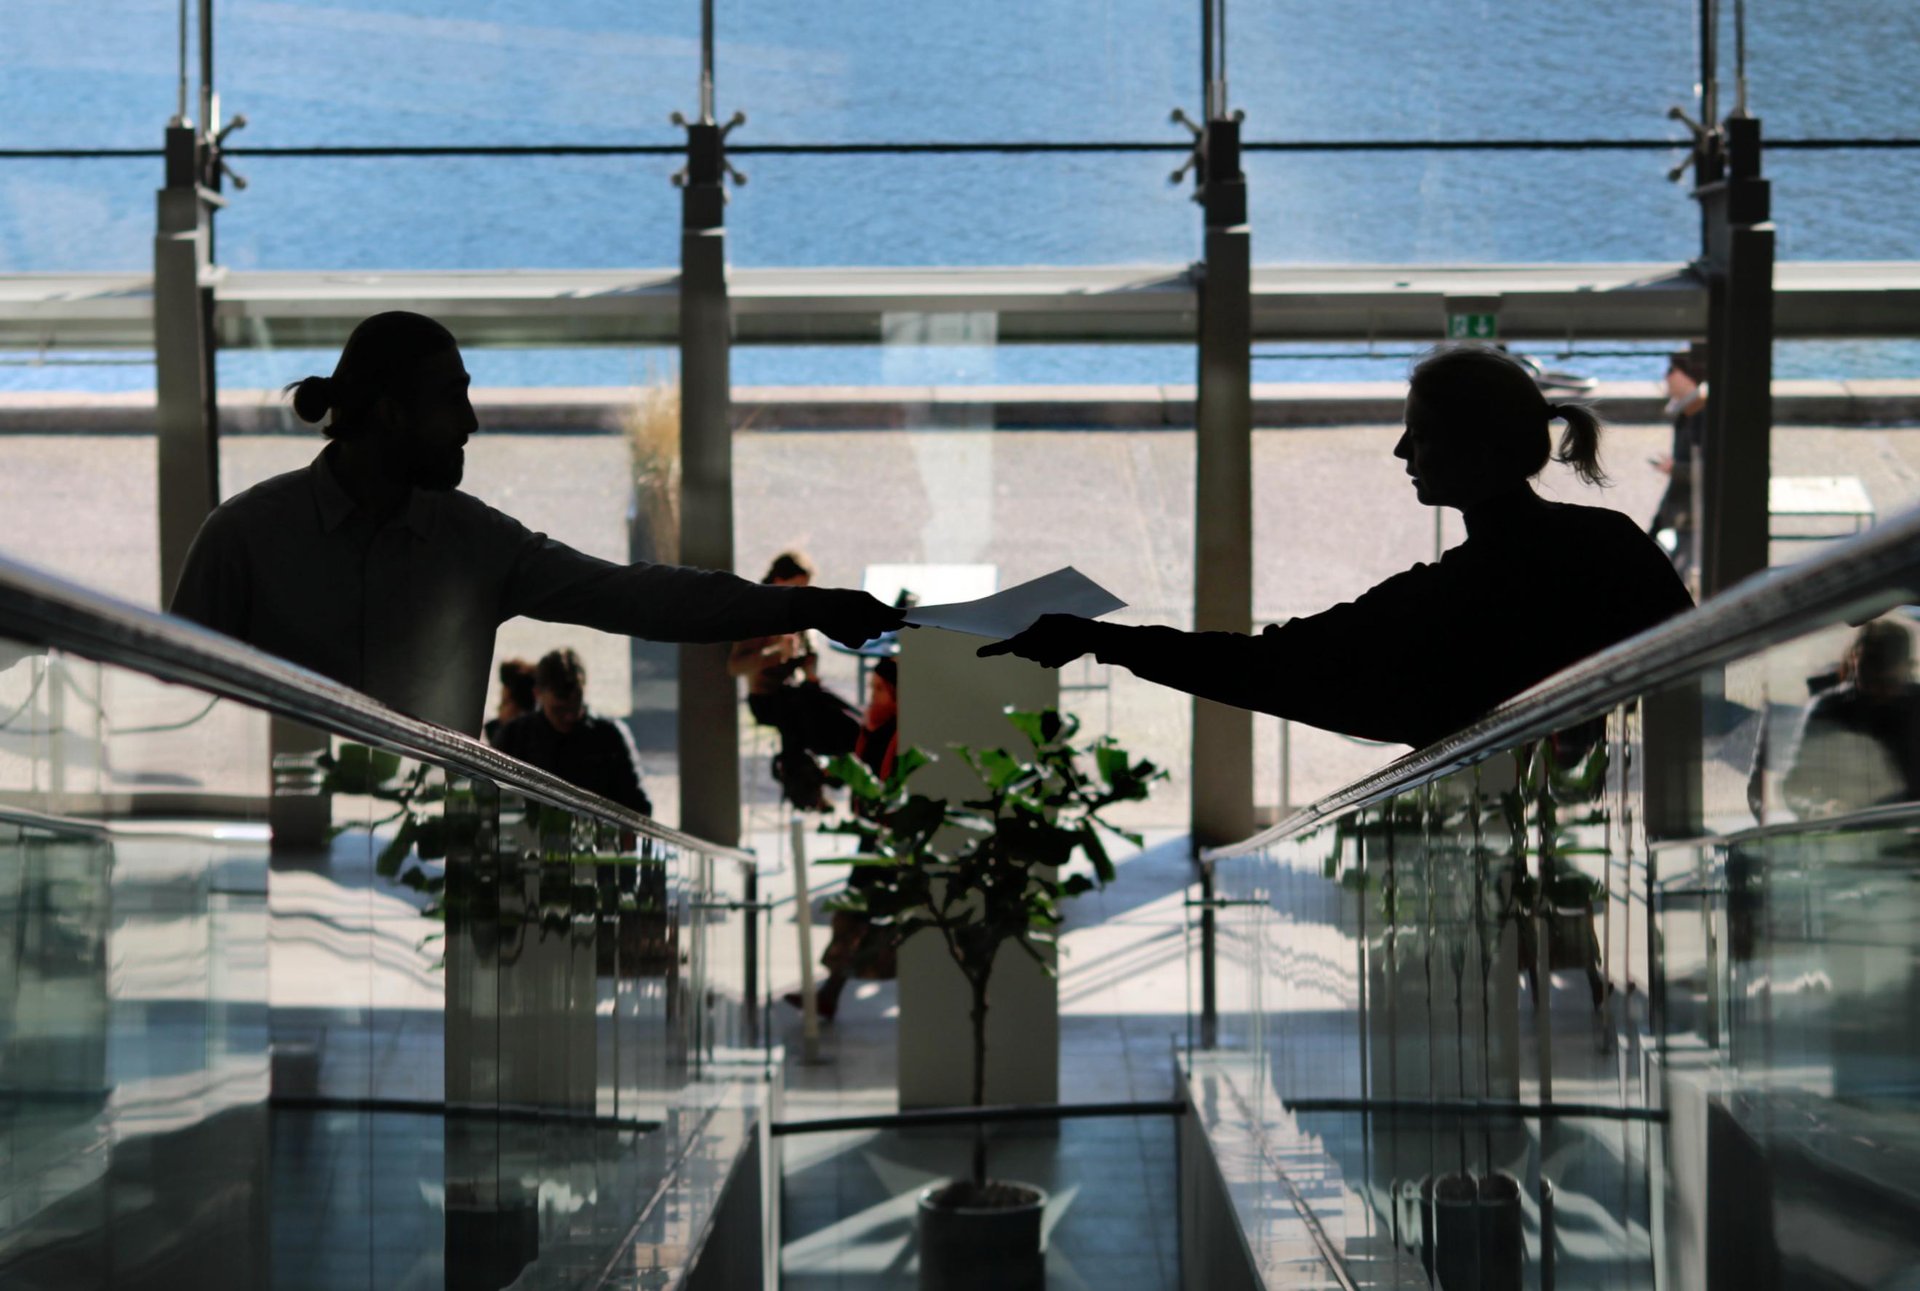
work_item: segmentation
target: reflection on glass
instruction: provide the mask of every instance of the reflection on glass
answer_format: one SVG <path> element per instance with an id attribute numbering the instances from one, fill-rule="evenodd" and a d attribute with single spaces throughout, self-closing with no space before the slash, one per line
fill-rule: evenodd
<path id="1" fill-rule="evenodd" d="M 1913 679 L 1913 642 L 1910 630 L 1899 620 L 1888 616 L 1863 625 L 1849 643 L 1836 669 L 1807 679 L 1811 694 L 1782 762 L 1781 795 L 1801 820 L 1920 798 L 1920 688 Z"/>
<path id="2" fill-rule="evenodd" d="M 706 1220 L 753 1123 L 729 1074 L 761 1074 L 757 949 L 764 927 L 751 873 L 734 859 L 686 853 L 596 819 L 386 750 L 345 741 L 269 768 L 265 715 L 126 670 L 7 642 L 0 643 L 0 1284 L 37 1289 L 153 1285 L 181 1268 L 211 1287 L 552 1286 L 621 1257 L 674 1270 Z M 317 806 L 332 827 L 268 837 L 268 786 Z"/>

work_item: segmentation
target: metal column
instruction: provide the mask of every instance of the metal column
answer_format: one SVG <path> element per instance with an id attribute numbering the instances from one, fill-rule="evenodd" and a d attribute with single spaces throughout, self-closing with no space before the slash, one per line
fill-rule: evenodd
<path id="1" fill-rule="evenodd" d="M 214 212 L 226 203 L 220 192 L 224 175 L 243 189 L 246 182 L 226 165 L 221 150 L 227 136 L 247 123 L 239 114 L 223 127 L 215 84 L 212 0 L 199 0 L 197 7 L 200 127 L 188 117 L 188 11 L 184 0 L 180 5 L 176 112 L 165 130 L 165 186 L 158 193 L 154 254 L 153 325 L 156 372 L 157 494 L 158 500 L 161 604 L 169 602 L 192 541 L 205 517 L 219 503 L 214 268 Z"/>
<path id="2" fill-rule="evenodd" d="M 210 286 L 203 286 L 211 266 L 211 213 L 214 196 L 203 184 L 205 144 L 202 135 L 189 123 L 175 123 L 165 130 L 166 186 L 158 191 L 153 296 L 157 396 L 158 494 L 161 604 L 169 602 L 191 543 L 204 519 L 219 501 L 216 398 Z"/>
<path id="3" fill-rule="evenodd" d="M 1252 628 L 1251 401 L 1251 245 L 1240 143 L 1241 113 L 1227 109 L 1224 0 L 1203 0 L 1203 51 L 1207 119 L 1195 130 L 1195 197 L 1205 211 L 1204 259 L 1196 268 L 1199 307 L 1198 330 L 1194 630 L 1245 633 Z M 1190 802 L 1192 835 L 1196 846 L 1221 845 L 1254 832 L 1252 713 L 1198 698 L 1194 700 Z"/>
<path id="4" fill-rule="evenodd" d="M 738 113 L 725 125 L 716 124 L 713 113 L 713 31 L 711 1 L 703 6 L 701 106 L 698 119 L 690 123 L 676 113 L 674 122 L 687 128 L 687 167 L 676 179 L 683 187 L 682 265 L 679 292 L 682 469 L 679 560 L 686 565 L 731 571 L 734 567 L 730 374 L 731 321 L 726 272 L 724 214 L 727 177 L 740 178 L 725 159 L 725 136 L 745 118 Z M 740 839 L 740 768 L 736 688 L 727 668 L 727 644 L 682 645 L 678 685 L 678 754 L 680 774 L 680 828 L 730 846 Z"/>
<path id="5" fill-rule="evenodd" d="M 1693 151 L 1668 177 L 1677 181 L 1691 165 L 1701 220 L 1702 251 L 1694 269 L 1708 287 L 1708 394 L 1700 465 L 1696 479 L 1700 596 L 1709 597 L 1768 567 L 1774 240 L 1770 215 L 1770 185 L 1761 175 L 1761 122 L 1747 111 L 1744 3 L 1734 1 L 1735 69 L 1734 107 L 1723 122 L 1719 118 L 1719 0 L 1701 0 L 1699 11 L 1700 83 L 1699 120 L 1676 106 L 1667 115 L 1686 124 L 1693 136 Z"/>
<path id="6" fill-rule="evenodd" d="M 1705 222 L 1705 254 L 1700 265 L 1709 287 L 1708 394 L 1702 456 L 1702 596 L 1713 596 L 1768 566 L 1769 500 L 1775 230 L 1770 221 L 1769 182 L 1761 176 L 1761 122 L 1753 117 L 1733 116 L 1724 125 L 1726 176 L 1696 187 Z"/>

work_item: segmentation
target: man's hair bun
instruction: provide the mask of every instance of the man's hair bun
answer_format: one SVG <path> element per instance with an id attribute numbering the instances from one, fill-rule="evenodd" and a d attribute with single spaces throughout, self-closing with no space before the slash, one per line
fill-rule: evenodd
<path id="1" fill-rule="evenodd" d="M 297 415 L 304 421 L 310 423 L 320 423 L 333 407 L 334 393 L 332 378 L 314 375 L 300 380 L 292 389 L 292 404 Z"/>

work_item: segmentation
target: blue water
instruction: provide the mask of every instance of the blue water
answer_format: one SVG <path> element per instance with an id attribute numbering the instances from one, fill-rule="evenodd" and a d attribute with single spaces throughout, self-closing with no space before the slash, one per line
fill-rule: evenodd
<path id="1" fill-rule="evenodd" d="M 676 142 L 668 112 L 695 107 L 698 5 L 694 0 L 335 0 L 327 4 L 218 0 L 222 103 L 250 120 L 238 144 Z M 719 2 L 719 110 L 750 113 L 736 143 L 1179 138 L 1167 110 L 1198 107 L 1197 5 L 1190 0 Z M 1233 0 L 1228 75 L 1250 139 L 1681 136 L 1665 109 L 1694 103 L 1697 52 L 1692 1 Z M 736 265 L 1181 263 L 1197 255 L 1198 209 L 1166 178 L 1178 157 L 1158 155 L 739 157 L 750 178 L 729 207 L 730 257 Z M 220 260 L 238 268 L 471 268 L 671 265 L 677 254 L 678 201 L 671 158 L 237 159 L 251 183 L 219 221 Z M 1685 259 L 1696 250 L 1697 218 L 1685 187 L 1664 180 L 1673 153 L 1252 155 L 1247 165 L 1256 256 L 1265 263 Z M 153 146 L 174 104 L 175 0 L 11 0 L 0 77 L 0 146 Z M 1770 0 L 1750 6 L 1750 104 L 1773 136 L 1920 134 L 1920 6 L 1909 0 Z M 157 159 L 0 162 L 0 272 L 142 267 L 150 260 Z M 1783 257 L 1920 259 L 1920 152 L 1770 155 Z M 741 350 L 735 368 L 740 382 L 1187 380 L 1191 353 L 1172 347 L 1023 347 L 907 355 L 870 350 Z M 476 357 L 480 379 L 517 384 L 642 380 L 668 361 L 655 353 L 546 351 Z M 1781 346 L 1781 375 L 1896 375 L 1920 370 L 1912 345 Z M 150 367 L 3 367 L 0 387 L 150 385 Z M 1398 359 L 1266 359 L 1263 380 L 1396 376 Z M 223 380 L 248 385 L 295 377 L 325 356 L 229 355 Z M 1653 360 L 1589 358 L 1575 364 L 1603 376 L 1656 375 Z"/>

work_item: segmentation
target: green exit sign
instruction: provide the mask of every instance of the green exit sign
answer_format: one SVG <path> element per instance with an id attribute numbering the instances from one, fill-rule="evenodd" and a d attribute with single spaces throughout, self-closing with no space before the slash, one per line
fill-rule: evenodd
<path id="1" fill-rule="evenodd" d="M 1497 336 L 1497 315 L 1493 313 L 1456 313 L 1448 315 L 1447 335 L 1450 340 L 1494 340 Z"/>

